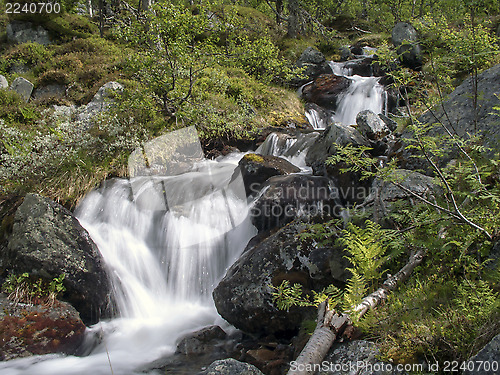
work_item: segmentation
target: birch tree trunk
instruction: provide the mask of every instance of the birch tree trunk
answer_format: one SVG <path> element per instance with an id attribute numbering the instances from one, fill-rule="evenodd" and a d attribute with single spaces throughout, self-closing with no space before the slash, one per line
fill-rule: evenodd
<path id="1" fill-rule="evenodd" d="M 299 15 L 300 9 L 299 0 L 289 0 L 288 5 L 289 16 L 288 17 L 288 22 L 287 33 L 288 37 L 293 38 L 297 38 L 299 31 Z"/>
<path id="2" fill-rule="evenodd" d="M 152 0 L 141 0 L 141 9 L 142 11 L 147 12 L 150 8 L 152 4 Z"/>
<path id="3" fill-rule="evenodd" d="M 327 300 L 318 306 L 318 323 L 315 330 L 306 345 L 297 358 L 291 365 L 287 375 L 311 375 L 317 372 L 314 366 L 318 367 L 329 350 L 334 341 L 347 325 L 351 324 L 350 314 L 339 314 L 333 310 L 329 310 L 327 304 Z M 398 285 L 406 280 L 417 266 L 421 263 L 425 255 L 425 250 L 420 250 L 411 256 L 407 264 L 393 276 L 389 276 L 380 288 L 363 299 L 361 303 L 351 309 L 350 312 L 355 314 L 360 318 L 387 298 L 388 293 L 394 290 Z"/>
<path id="4" fill-rule="evenodd" d="M 288 375 L 303 375 L 312 374 L 316 372 L 313 368 L 314 364 L 318 364 L 323 360 L 332 344 L 336 338 L 350 322 L 349 316 L 345 314 L 338 314 L 333 310 L 329 310 L 327 306 L 327 301 L 323 301 L 318 308 L 318 322 L 313 334 L 289 370 Z"/>
<path id="5" fill-rule="evenodd" d="M 88 0 L 86 1 L 87 9 L 88 13 L 90 18 L 93 18 L 93 13 L 92 0 Z"/>

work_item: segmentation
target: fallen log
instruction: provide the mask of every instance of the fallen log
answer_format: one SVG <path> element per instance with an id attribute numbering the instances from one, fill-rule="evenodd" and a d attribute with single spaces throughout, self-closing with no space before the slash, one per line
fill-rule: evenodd
<path id="1" fill-rule="evenodd" d="M 420 250 L 411 256 L 407 264 L 394 275 L 390 275 L 380 288 L 364 298 L 361 302 L 346 313 L 339 313 L 334 310 L 329 310 L 328 305 L 328 300 L 321 303 L 318 308 L 318 322 L 314 332 L 297 358 L 291 365 L 287 375 L 310 375 L 314 374 L 333 343 L 336 339 L 348 325 L 352 324 L 351 318 L 350 314 L 356 314 L 358 319 L 365 315 L 369 310 L 374 308 L 387 298 L 388 293 L 394 290 L 398 285 L 407 280 L 415 268 L 422 262 L 425 255 L 425 250 Z"/>

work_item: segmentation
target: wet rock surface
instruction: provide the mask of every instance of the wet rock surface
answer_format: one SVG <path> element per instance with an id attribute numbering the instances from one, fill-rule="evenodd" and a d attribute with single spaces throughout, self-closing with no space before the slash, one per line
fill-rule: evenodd
<path id="1" fill-rule="evenodd" d="M 187 335 L 180 339 L 180 341 L 177 345 L 176 354 L 192 355 L 195 354 L 203 354 L 207 352 L 212 351 L 217 347 L 218 342 L 226 338 L 226 333 L 219 326 L 213 325 L 194 332 Z"/>
<path id="2" fill-rule="evenodd" d="M 70 212 L 58 204 L 44 197 L 34 194 L 28 194 L 15 213 L 12 231 L 8 238 L 8 251 L 0 255 L 2 264 L 17 273 L 27 272 L 31 275 L 50 280 L 61 274 L 65 274 L 64 284 L 66 291 L 63 298 L 72 304 L 80 313 L 84 321 L 89 323 L 96 322 L 99 318 L 106 315 L 111 292 L 109 283 L 99 251 L 87 232 Z"/>
<path id="3" fill-rule="evenodd" d="M 284 159 L 276 156 L 252 154 L 247 154 L 241 159 L 235 172 L 236 173 L 240 172 L 243 179 L 247 195 L 256 195 L 260 190 L 262 184 L 272 176 L 283 175 L 300 172 L 300 169 Z"/>
<path id="4" fill-rule="evenodd" d="M 298 283 L 304 286 L 305 290 L 320 290 L 327 285 L 333 282 L 341 283 L 346 281 L 349 275 L 345 268 L 349 266 L 344 256 L 342 248 L 319 248 L 307 243 L 302 244 L 297 239 L 297 235 L 306 228 L 307 223 L 300 219 L 296 219 L 273 234 L 247 249 L 234 265 L 228 270 L 225 276 L 213 292 L 215 304 L 220 315 L 236 327 L 246 332 L 258 334 L 281 333 L 279 334 L 296 333 L 303 319 L 311 313 L 315 315 L 315 309 L 293 307 L 287 312 L 278 310 L 273 301 L 273 287 L 280 285 L 283 280 L 288 280 L 292 283 Z"/>
<path id="5" fill-rule="evenodd" d="M 318 77 L 311 83 L 302 88 L 302 96 L 307 102 L 314 103 L 328 109 L 336 110 L 337 100 L 340 93 L 347 89 L 351 83 L 351 79 L 333 74 L 323 74 Z"/>
<path id="6" fill-rule="evenodd" d="M 52 305 L 31 305 L 11 301 L 4 295 L 0 293 L 0 360 L 7 360 L 35 355 L 54 353 L 74 354 L 84 338 L 85 326 L 76 310 L 70 304 L 55 300 Z"/>
<path id="7" fill-rule="evenodd" d="M 328 215 L 334 217 L 339 216 L 340 208 L 338 198 L 338 193 L 331 180 L 325 177 L 302 175 L 290 175 L 288 176 L 277 176 L 269 178 L 262 187 L 262 192 L 255 202 L 251 210 L 252 221 L 259 231 L 280 227 L 290 222 L 298 217 L 308 217 L 320 215 Z"/>

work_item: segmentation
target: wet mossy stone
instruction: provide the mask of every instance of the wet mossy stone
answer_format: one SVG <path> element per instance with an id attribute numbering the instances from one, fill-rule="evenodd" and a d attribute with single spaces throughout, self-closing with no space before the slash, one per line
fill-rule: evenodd
<path id="1" fill-rule="evenodd" d="M 32 275 L 50 280 L 65 273 L 64 285 L 67 289 L 62 298 L 71 303 L 79 312 L 84 323 L 96 323 L 100 317 L 106 316 L 107 309 L 111 294 L 111 287 L 104 266 L 104 262 L 97 247 L 90 237 L 89 233 L 83 228 L 73 214 L 62 206 L 44 197 L 29 193 L 16 211 L 6 253 L 0 254 L 2 264 L 15 273 L 22 273 L 27 272 Z"/>

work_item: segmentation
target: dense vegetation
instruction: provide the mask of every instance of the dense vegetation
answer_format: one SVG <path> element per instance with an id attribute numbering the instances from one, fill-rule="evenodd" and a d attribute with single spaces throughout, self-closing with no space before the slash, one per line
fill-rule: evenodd
<path id="1" fill-rule="evenodd" d="M 66 98 L 33 100 L 27 103 L 9 90 L 0 90 L 0 195 L 38 192 L 72 208 L 83 195 L 109 176 L 126 176 L 126 163 L 129 153 L 152 138 L 183 126 L 196 125 L 206 150 L 218 149 L 254 138 L 258 128 L 304 124 L 303 106 L 287 83 L 299 73 L 294 63 L 306 46 L 314 46 L 335 61 L 342 45 L 377 46 L 380 63 L 388 68 L 392 83 L 405 97 L 407 105 L 399 127 L 413 126 L 420 135 L 415 117 L 440 101 L 463 79 L 500 62 L 498 40 L 500 6 L 497 0 L 439 1 L 371 0 L 277 1 L 192 1 L 162 0 L 150 5 L 153 13 L 139 12 L 140 6 L 135 0 L 103 20 L 76 14 L 83 4 L 65 0 L 63 15 L 23 17 L 45 26 L 57 43 L 46 46 L 32 43 L 8 45 L 5 32 L 0 33 L 0 73 L 10 81 L 21 75 L 40 87 L 50 84 L 66 84 Z M 386 272 L 394 272 L 406 261 L 407 249 L 426 248 L 426 260 L 407 284 L 392 295 L 387 303 L 358 323 L 365 336 L 379 342 L 386 360 L 400 362 L 422 360 L 466 359 L 500 331 L 500 273 L 498 267 L 490 267 L 489 253 L 500 234 L 500 183 L 498 154 L 493 158 L 472 141 L 422 136 L 413 145 L 425 149 L 432 159 L 439 158 L 443 143 L 459 144 L 464 150 L 455 163 L 433 172 L 442 176 L 435 181 L 446 192 L 435 204 L 443 209 L 421 202 L 395 210 L 386 229 L 365 223 L 366 213 L 353 211 L 353 225 L 344 229 L 339 221 L 313 225 L 299 240 L 312 240 L 327 244 L 338 239 L 332 233 L 344 232 L 340 239 L 347 248 L 354 247 L 353 233 L 369 242 L 362 245 L 378 252 L 359 258 L 351 251 L 353 280 L 339 305 L 346 309 L 382 282 Z M 126 87 L 110 111 L 102 114 L 88 131 L 80 129 L 72 119 L 54 115 L 51 105 L 80 105 L 88 103 L 101 85 L 114 79 Z M 411 21 L 420 32 L 425 64 L 419 73 L 394 64 L 395 52 L 389 45 L 391 28 L 399 21 Z M 346 148 L 337 157 L 351 162 L 349 167 L 369 177 L 394 178 L 394 163 L 381 169 L 363 150 Z M 1 13 L 0 31 L 13 19 Z M 300 304 L 297 289 L 287 296 Z M 329 294 L 340 295 L 340 291 L 331 289 Z M 378 237 L 383 245 L 369 241 Z M 396 251 L 384 253 L 392 245 Z"/>

